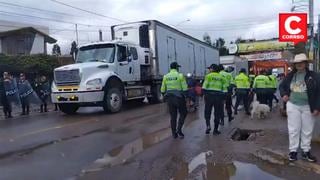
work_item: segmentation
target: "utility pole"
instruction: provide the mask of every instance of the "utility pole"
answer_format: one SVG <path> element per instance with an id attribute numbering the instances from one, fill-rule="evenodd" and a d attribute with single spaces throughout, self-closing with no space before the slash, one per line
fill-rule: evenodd
<path id="1" fill-rule="evenodd" d="M 76 34 L 76 38 L 77 46 L 79 44 L 78 41 L 78 27 L 76 23 L 75 25 Z"/>
<path id="2" fill-rule="evenodd" d="M 311 37 L 309 41 L 310 44 L 309 49 L 310 47 L 309 51 L 309 55 L 311 53 L 313 57 L 312 58 L 313 61 L 315 59 L 314 48 L 314 44 L 313 46 L 314 40 L 314 31 L 313 33 L 314 25 L 314 2 L 313 0 L 309 0 L 309 19 L 310 33 L 310 37 Z M 317 66 L 317 65 L 315 62 L 314 66 L 314 70 Z"/>
<path id="3" fill-rule="evenodd" d="M 318 44 L 317 51 L 317 59 L 315 61 L 316 69 L 314 69 L 318 72 L 319 71 L 320 55 L 320 13 L 318 16 L 318 22 L 317 37 Z"/>
<path id="4" fill-rule="evenodd" d="M 99 31 L 99 41 L 103 41 L 103 36 L 101 28 Z"/>

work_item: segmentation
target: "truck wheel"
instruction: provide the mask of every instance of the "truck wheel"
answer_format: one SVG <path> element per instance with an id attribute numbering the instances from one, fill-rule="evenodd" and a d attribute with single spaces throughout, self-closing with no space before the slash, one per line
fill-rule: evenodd
<path id="1" fill-rule="evenodd" d="M 71 115 L 76 113 L 79 108 L 79 105 L 77 104 L 70 103 L 68 104 L 58 104 L 59 108 L 63 113 Z"/>
<path id="2" fill-rule="evenodd" d="M 104 103 L 103 107 L 105 112 L 108 112 L 115 113 L 120 111 L 122 107 L 122 100 L 123 100 L 121 91 L 117 88 L 111 88 L 106 91 L 104 99 Z"/>
<path id="3" fill-rule="evenodd" d="M 161 93 L 161 89 L 160 91 L 161 86 L 159 85 L 154 85 L 156 86 L 152 86 L 151 91 L 152 97 L 148 98 L 148 101 L 153 104 L 159 103 L 163 102 L 163 95 Z"/>

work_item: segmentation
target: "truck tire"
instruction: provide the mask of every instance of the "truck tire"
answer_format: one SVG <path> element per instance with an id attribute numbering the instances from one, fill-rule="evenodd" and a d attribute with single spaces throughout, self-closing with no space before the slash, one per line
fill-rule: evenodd
<path id="1" fill-rule="evenodd" d="M 154 104 L 163 102 L 163 98 L 164 99 L 160 89 L 162 87 L 158 84 L 151 87 L 151 93 L 152 97 L 149 97 L 148 100 L 150 103 Z"/>
<path id="2" fill-rule="evenodd" d="M 75 114 L 79 108 L 79 105 L 77 104 L 69 103 L 67 104 L 58 104 L 60 110 L 64 113 L 70 115 Z"/>
<path id="3" fill-rule="evenodd" d="M 121 91 L 120 92 L 119 88 L 110 88 L 106 90 L 104 98 L 104 103 L 103 107 L 105 112 L 114 113 L 118 112 L 120 111 L 122 107 L 123 99 Z"/>

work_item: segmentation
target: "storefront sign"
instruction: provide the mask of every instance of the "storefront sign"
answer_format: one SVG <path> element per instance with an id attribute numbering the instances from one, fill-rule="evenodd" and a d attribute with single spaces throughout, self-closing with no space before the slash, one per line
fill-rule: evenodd
<path id="1" fill-rule="evenodd" d="M 275 41 L 265 41 L 255 42 L 241 43 L 237 44 L 237 49 L 236 47 L 237 53 L 241 54 L 257 52 L 272 51 L 281 51 L 291 49 L 295 48 L 294 47 L 292 42 L 280 42 L 277 40 L 273 40 Z M 235 47 L 232 48 L 235 49 Z"/>
<path id="2" fill-rule="evenodd" d="M 270 52 L 266 53 L 262 53 L 252 54 L 244 55 L 240 55 L 240 57 L 248 59 L 248 61 L 252 61 L 265 60 L 278 60 L 282 58 L 282 53 L 280 52 Z"/>

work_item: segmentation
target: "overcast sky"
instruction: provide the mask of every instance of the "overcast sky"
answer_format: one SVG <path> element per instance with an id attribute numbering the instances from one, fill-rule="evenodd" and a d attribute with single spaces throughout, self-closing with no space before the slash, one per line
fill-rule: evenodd
<path id="1" fill-rule="evenodd" d="M 221 37 L 228 41 L 234 41 L 237 37 L 263 39 L 278 37 L 278 13 L 283 12 L 289 12 L 292 6 L 292 0 L 57 0 L 67 4 L 98 13 L 106 17 L 98 16 L 74 9 L 57 3 L 50 0 L 25 0 L 21 1 L 15 0 L 8 1 L 0 0 L 0 19 L 48 26 L 50 29 L 50 35 L 58 40 L 58 44 L 62 47 L 64 53 L 68 53 L 72 41 L 76 39 L 74 23 L 78 23 L 79 37 L 79 44 L 98 40 L 98 31 L 100 28 L 103 32 L 104 40 L 110 40 L 110 28 L 109 26 L 125 22 L 137 21 L 151 19 L 155 19 L 167 24 L 174 26 L 178 29 L 197 38 L 202 39 L 203 34 L 206 32 L 214 39 Z M 320 13 L 320 0 L 315 0 L 315 22 L 317 22 L 317 18 Z M 22 6 L 36 8 L 46 10 L 42 11 L 4 4 L 2 2 L 16 4 Z M 49 19 L 41 19 L 35 17 L 47 18 Z M 60 12 L 55 13 L 51 11 Z"/>

